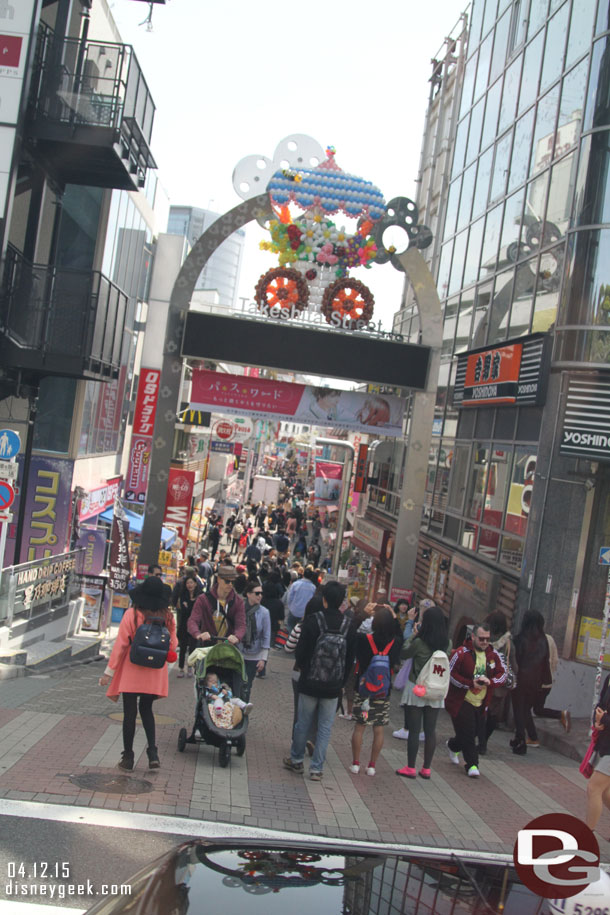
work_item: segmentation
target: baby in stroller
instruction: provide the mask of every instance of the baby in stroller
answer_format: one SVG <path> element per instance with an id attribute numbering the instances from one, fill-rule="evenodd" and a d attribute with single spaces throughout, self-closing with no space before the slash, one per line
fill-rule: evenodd
<path id="1" fill-rule="evenodd" d="M 242 720 L 244 715 L 248 715 L 253 707 L 252 703 L 248 703 L 233 695 L 228 683 L 221 683 L 217 673 L 213 672 L 208 672 L 205 677 L 204 695 L 212 721 L 216 726 L 228 729 L 238 727 Z"/>

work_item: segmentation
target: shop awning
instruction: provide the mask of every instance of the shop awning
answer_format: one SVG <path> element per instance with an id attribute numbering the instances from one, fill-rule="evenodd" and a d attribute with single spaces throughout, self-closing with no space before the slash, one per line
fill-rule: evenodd
<path id="1" fill-rule="evenodd" d="M 140 535 L 143 527 L 143 516 L 124 508 L 126 519 L 129 524 L 130 532 L 135 534 Z M 176 531 L 162 526 L 161 542 L 164 549 L 169 549 L 176 539 L 177 535 Z M 99 515 L 100 519 L 108 523 L 112 523 L 113 517 L 113 506 Z"/>

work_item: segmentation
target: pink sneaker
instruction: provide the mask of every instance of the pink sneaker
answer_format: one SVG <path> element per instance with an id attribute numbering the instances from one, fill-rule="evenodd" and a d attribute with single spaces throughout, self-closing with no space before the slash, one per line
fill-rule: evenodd
<path id="1" fill-rule="evenodd" d="M 427 768 L 427 769 L 422 767 L 419 772 L 420 777 L 421 777 L 425 779 L 430 779 L 431 775 L 431 769 Z"/>
<path id="2" fill-rule="evenodd" d="M 403 767 L 403 768 L 396 770 L 396 774 L 403 777 L 415 779 L 417 776 L 417 771 L 415 768 L 411 768 L 407 766 Z"/>

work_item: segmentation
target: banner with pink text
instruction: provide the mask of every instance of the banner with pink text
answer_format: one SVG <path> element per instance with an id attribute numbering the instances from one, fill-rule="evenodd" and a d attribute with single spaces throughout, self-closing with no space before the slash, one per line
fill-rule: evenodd
<path id="1" fill-rule="evenodd" d="M 191 409 L 228 414 L 245 414 L 263 419 L 272 415 L 275 419 L 325 427 L 331 427 L 378 433 L 392 438 L 402 435 L 404 400 L 394 395 L 379 395 L 263 379 L 246 376 L 225 374 L 204 369 L 193 369 Z"/>

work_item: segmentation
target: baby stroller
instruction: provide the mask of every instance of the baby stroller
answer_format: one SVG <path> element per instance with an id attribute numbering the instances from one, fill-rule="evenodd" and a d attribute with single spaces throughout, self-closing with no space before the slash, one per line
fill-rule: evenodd
<path id="1" fill-rule="evenodd" d="M 239 725 L 231 728 L 218 727 L 212 719 L 206 699 L 205 677 L 210 673 L 217 674 L 220 682 L 227 683 L 235 697 L 241 697 L 246 680 L 244 660 L 242 655 L 236 647 L 225 639 L 219 639 L 197 663 L 195 669 L 197 702 L 194 725 L 189 737 L 185 727 L 180 730 L 178 738 L 178 751 L 183 752 L 187 744 L 198 743 L 197 732 L 203 742 L 219 748 L 219 762 L 221 767 L 227 767 L 230 761 L 232 746 L 238 756 L 243 756 L 246 748 L 246 734 L 248 726 L 248 716 L 244 715 Z"/>

